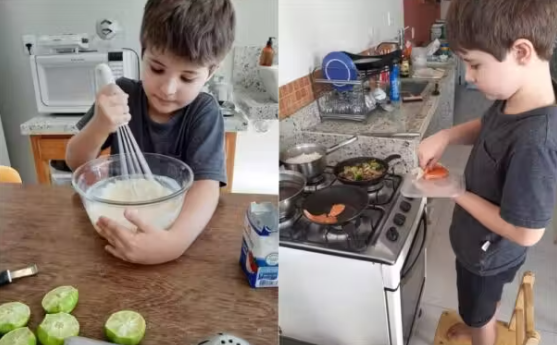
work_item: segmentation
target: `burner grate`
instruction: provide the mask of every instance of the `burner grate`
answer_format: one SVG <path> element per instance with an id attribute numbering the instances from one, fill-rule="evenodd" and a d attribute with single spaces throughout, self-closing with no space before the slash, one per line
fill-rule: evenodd
<path id="1" fill-rule="evenodd" d="M 320 225 L 312 222 L 303 215 L 302 208 L 305 197 L 315 191 L 329 186 L 342 184 L 331 172 L 330 167 L 328 167 L 318 185 L 309 185 L 309 191 L 306 187 L 303 197 L 299 198 L 296 206 L 297 212 L 287 220 L 281 220 L 279 227 L 281 240 L 325 248 L 356 253 L 364 252 L 371 245 L 375 245 L 380 237 L 383 225 L 397 195 L 403 177 L 396 175 L 387 175 L 381 184 L 374 186 L 372 190 L 368 190 L 369 204 L 360 217 L 340 227 L 334 226 Z"/>
<path id="2" fill-rule="evenodd" d="M 312 222 L 302 215 L 292 225 L 281 227 L 280 237 L 282 238 L 297 242 L 304 242 L 335 249 L 339 249 L 354 252 L 363 252 L 371 242 L 374 241 L 375 235 L 378 231 L 381 221 L 384 217 L 385 211 L 381 208 L 369 205 L 359 218 L 341 226 L 330 226 L 317 224 Z"/>

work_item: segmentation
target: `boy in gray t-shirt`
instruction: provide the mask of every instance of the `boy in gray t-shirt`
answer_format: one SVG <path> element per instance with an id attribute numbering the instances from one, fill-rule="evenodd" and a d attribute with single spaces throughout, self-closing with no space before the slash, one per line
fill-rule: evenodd
<path id="1" fill-rule="evenodd" d="M 145 6 L 141 29 L 142 81 L 136 81 L 123 78 L 99 91 L 94 105 L 78 124 L 80 131 L 69 142 L 66 154 L 66 162 L 71 169 L 75 169 L 90 160 L 96 158 L 101 150 L 110 147 L 112 155 L 121 151 L 114 134 L 119 125 L 127 123 L 143 152 L 157 153 L 178 158 L 190 166 L 194 172 L 195 180 L 185 199 L 183 208 L 177 220 L 169 231 L 160 231 L 141 219 L 141 215 L 131 211 L 125 211 L 126 218 L 140 229 L 137 233 L 129 232 L 112 220 L 102 217 L 97 224 L 99 234 L 109 242 L 106 248 L 113 255 L 127 261 L 144 264 L 156 264 L 178 259 L 194 241 L 210 220 L 217 206 L 220 187 L 226 185 L 224 146 L 224 122 L 218 104 L 212 96 L 201 92 L 202 87 L 212 76 L 232 46 L 235 34 L 235 13 L 230 0 L 148 0 Z"/>
<path id="2" fill-rule="evenodd" d="M 557 191 L 557 126 L 556 87 L 551 78 L 549 63 L 557 36 L 557 1 L 553 0 L 458 0 L 451 3 L 447 18 L 447 30 L 449 43 L 466 64 L 466 80 L 476 85 L 494 104 L 483 117 L 438 133 L 423 141 L 419 148 L 420 165 L 423 169 L 436 163 L 449 144 L 474 145 L 465 170 L 466 192 L 454 198 L 456 204 L 450 231 L 451 243 L 456 256 L 457 283 L 459 312 L 465 324 L 454 325 L 449 331 L 448 338 L 472 338 L 472 345 L 494 345 L 496 340 L 496 313 L 504 285 L 512 281 L 525 260 L 528 247 L 535 245 L 541 238 L 552 217 Z"/>

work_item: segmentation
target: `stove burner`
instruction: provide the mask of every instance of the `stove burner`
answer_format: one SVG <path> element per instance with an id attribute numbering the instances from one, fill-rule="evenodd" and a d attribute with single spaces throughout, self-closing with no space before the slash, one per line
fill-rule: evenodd
<path id="1" fill-rule="evenodd" d="M 369 198 L 370 204 L 377 205 L 385 205 L 391 203 L 400 185 L 401 181 L 401 177 L 397 175 L 388 175 L 382 182 L 375 186 L 370 187 L 377 187 L 372 190 L 368 189 Z"/>
<path id="2" fill-rule="evenodd" d="M 332 244 L 344 242 L 356 242 L 357 238 L 357 231 L 361 223 L 360 218 L 350 222 L 342 225 L 335 225 L 326 227 L 324 230 L 323 238 L 326 243 Z M 351 246 L 354 247 L 354 245 Z"/>
<path id="3" fill-rule="evenodd" d="M 334 175 L 325 172 L 321 175 L 307 182 L 305 189 L 304 187 L 304 192 L 313 192 L 326 188 L 330 186 L 334 183 L 336 179 Z"/>
<path id="4" fill-rule="evenodd" d="M 385 214 L 385 210 L 379 207 L 368 206 L 361 216 L 347 223 L 340 225 L 322 225 L 312 222 L 301 214 L 296 219 L 292 218 L 286 222 L 281 222 L 279 226 L 281 239 L 294 242 L 303 243 L 311 243 L 315 245 L 338 249 L 353 252 L 363 252 L 369 244 L 374 242 L 379 234 L 379 225 Z"/>
<path id="5" fill-rule="evenodd" d="M 382 181 L 378 183 L 377 184 L 368 186 L 367 189 L 368 193 L 372 193 L 377 191 L 383 188 L 385 183 L 386 182 Z"/>
<path id="6" fill-rule="evenodd" d="M 322 182 L 325 178 L 325 177 L 323 174 L 318 176 L 312 179 L 307 181 L 307 184 L 314 185 L 316 185 Z"/>

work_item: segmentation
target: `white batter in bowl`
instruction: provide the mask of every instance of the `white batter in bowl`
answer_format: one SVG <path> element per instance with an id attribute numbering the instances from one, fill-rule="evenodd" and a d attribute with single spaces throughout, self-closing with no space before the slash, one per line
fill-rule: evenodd
<path id="1" fill-rule="evenodd" d="M 135 231 L 135 227 L 124 217 L 124 209 L 137 209 L 142 218 L 161 229 L 168 229 L 174 222 L 180 213 L 186 193 L 193 183 L 193 172 L 186 164 L 174 158 L 156 154 L 145 153 L 145 159 L 153 174 L 153 180 L 146 179 L 143 175 L 129 176 L 122 176 L 121 162 L 126 159 L 126 155 L 116 155 L 100 157 L 83 165 L 75 171 L 72 177 L 72 184 L 74 188 L 80 195 L 88 215 L 93 225 L 97 223 L 99 217 L 104 216 L 114 220 Z"/>

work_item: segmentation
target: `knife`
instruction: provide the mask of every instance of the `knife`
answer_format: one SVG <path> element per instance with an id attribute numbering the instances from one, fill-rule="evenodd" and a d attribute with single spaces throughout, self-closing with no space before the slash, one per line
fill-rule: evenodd
<path id="1" fill-rule="evenodd" d="M 96 340 L 88 338 L 76 336 L 76 337 L 67 338 L 64 343 L 64 345 L 116 345 L 116 344 L 103 341 Z"/>
<path id="2" fill-rule="evenodd" d="M 34 264 L 26 268 L 21 269 L 12 271 L 8 270 L 2 271 L 0 273 L 0 286 L 6 285 L 12 283 L 14 279 L 17 279 L 36 275 L 38 272 L 38 267 Z"/>

